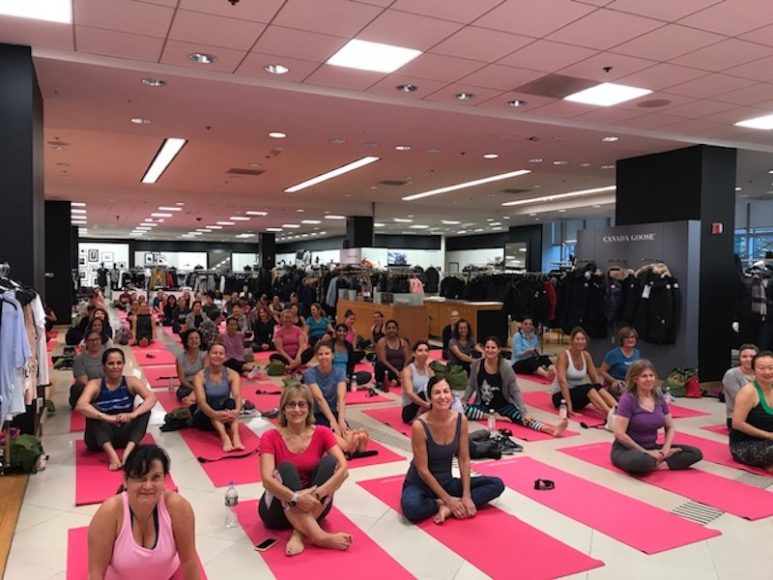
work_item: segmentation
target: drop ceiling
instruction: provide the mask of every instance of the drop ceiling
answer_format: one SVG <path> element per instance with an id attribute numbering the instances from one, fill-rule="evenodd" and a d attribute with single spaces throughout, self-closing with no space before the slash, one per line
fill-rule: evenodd
<path id="1" fill-rule="evenodd" d="M 86 202 L 88 236 L 124 237 L 160 206 L 185 204 L 144 238 L 175 239 L 186 232 L 251 211 L 268 212 L 197 238 L 236 241 L 236 236 L 294 223 L 277 237 L 341 234 L 344 224 L 325 215 L 373 215 L 382 233 L 439 233 L 447 235 L 562 218 L 612 215 L 613 193 L 503 208 L 504 202 L 614 185 L 615 160 L 702 143 L 743 149 L 739 166 L 739 195 L 769 196 L 773 148 L 772 133 L 734 126 L 742 119 L 773 113 L 773 3 L 763 0 L 604 1 L 540 0 L 241 0 L 234 5 L 227 0 L 74 0 L 71 26 L 0 16 L 0 42 L 31 45 L 45 105 L 45 198 Z M 423 55 L 390 75 L 328 66 L 325 61 L 352 37 L 423 50 Z M 607 108 L 571 103 L 534 89 L 551 74 L 589 82 L 614 82 L 652 89 L 648 96 Z M 141 184 L 142 176 L 165 136 L 189 139 L 187 146 L 155 185 Z M 283 193 L 287 187 L 367 155 L 380 156 L 379 162 L 294 194 Z M 406 203 L 404 196 L 519 169 L 531 170 L 528 175 Z M 187 56 L 195 52 L 215 55 L 213 65 L 195 64 Z M 284 64 L 290 71 L 279 77 L 263 70 L 269 64 Z M 140 82 L 144 78 L 163 79 L 167 85 L 154 88 Z M 415 92 L 397 91 L 401 84 L 414 84 Z M 461 91 L 475 96 L 463 102 L 454 97 Z M 472 227 L 443 224 L 443 220 L 476 224 Z M 273 130 L 287 134 L 283 140 L 268 137 Z M 144 118 L 150 123 L 132 124 L 131 118 Z"/>

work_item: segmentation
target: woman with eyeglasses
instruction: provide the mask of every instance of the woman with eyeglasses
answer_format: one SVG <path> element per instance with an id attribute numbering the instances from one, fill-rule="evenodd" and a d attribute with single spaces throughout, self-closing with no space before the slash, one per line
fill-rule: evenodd
<path id="1" fill-rule="evenodd" d="M 346 459 L 332 431 L 326 427 L 313 425 L 313 398 L 309 386 L 291 382 L 283 391 L 280 400 L 279 428 L 264 433 L 261 439 L 261 454 L 260 461 L 262 480 L 265 491 L 259 502 L 258 511 L 261 519 L 268 529 L 293 529 L 285 549 L 286 556 L 296 556 L 304 550 L 304 540 L 322 548 L 347 550 L 352 542 L 352 536 L 344 532 L 330 532 L 323 530 L 319 523 L 330 511 L 334 494 L 341 486 L 348 476 Z"/>

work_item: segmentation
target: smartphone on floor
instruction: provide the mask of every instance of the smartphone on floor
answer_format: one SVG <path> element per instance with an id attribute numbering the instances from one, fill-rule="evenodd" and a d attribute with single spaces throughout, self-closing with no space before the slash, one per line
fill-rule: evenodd
<path id="1" fill-rule="evenodd" d="M 267 538 L 253 547 L 257 551 L 264 552 L 271 548 L 277 542 L 277 538 Z"/>

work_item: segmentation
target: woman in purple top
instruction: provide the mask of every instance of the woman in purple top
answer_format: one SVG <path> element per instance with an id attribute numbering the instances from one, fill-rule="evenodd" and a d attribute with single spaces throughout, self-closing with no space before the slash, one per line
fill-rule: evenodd
<path id="1" fill-rule="evenodd" d="M 703 458 L 701 451 L 695 447 L 684 445 L 672 446 L 675 434 L 675 428 L 668 404 L 664 399 L 662 392 L 656 385 L 656 373 L 653 364 L 645 359 L 640 359 L 632 364 L 627 372 L 623 394 L 620 398 L 613 424 L 613 431 L 615 438 L 611 453 L 611 459 L 614 465 L 623 470 L 635 474 L 645 474 L 655 470 L 677 470 L 686 469 Z M 665 439 L 662 445 L 657 443 L 658 430 L 665 426 Z"/>
<path id="2" fill-rule="evenodd" d="M 245 362 L 244 358 L 245 342 L 244 334 L 238 331 L 238 319 L 232 316 L 227 319 L 225 334 L 220 335 L 220 340 L 225 348 L 226 354 L 226 359 L 224 365 L 240 374 L 249 373 L 255 366 L 256 362 Z"/>

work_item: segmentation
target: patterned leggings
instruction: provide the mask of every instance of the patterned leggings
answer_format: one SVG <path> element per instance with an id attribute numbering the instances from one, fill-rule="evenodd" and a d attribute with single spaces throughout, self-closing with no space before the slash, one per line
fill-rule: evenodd
<path id="1" fill-rule="evenodd" d="M 533 420 L 526 422 L 523 420 L 523 416 L 520 410 L 511 404 L 507 404 L 502 407 L 494 409 L 495 413 L 506 417 L 512 422 L 529 428 L 536 431 L 542 431 L 545 425 L 542 421 Z M 468 404 L 465 410 L 465 414 L 469 420 L 482 420 L 489 411 L 489 410 L 482 406 L 477 404 Z"/>
<path id="2" fill-rule="evenodd" d="M 734 460 L 747 465 L 765 468 L 773 465 L 773 441 L 769 440 L 760 440 L 758 441 L 747 441 L 731 444 L 730 447 L 731 454 Z"/>

